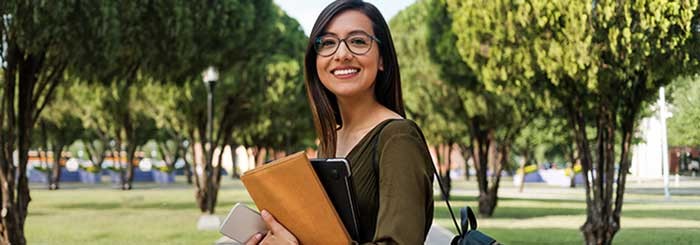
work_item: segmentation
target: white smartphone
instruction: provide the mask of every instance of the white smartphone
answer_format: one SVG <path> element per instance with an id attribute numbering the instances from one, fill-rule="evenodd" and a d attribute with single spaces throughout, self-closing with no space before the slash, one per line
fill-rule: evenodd
<path id="1" fill-rule="evenodd" d="M 258 233 L 264 234 L 267 233 L 267 228 L 259 213 L 242 203 L 237 203 L 231 210 L 226 218 L 221 225 L 219 231 L 224 235 L 240 243 L 244 243 L 250 239 L 254 235 Z"/>

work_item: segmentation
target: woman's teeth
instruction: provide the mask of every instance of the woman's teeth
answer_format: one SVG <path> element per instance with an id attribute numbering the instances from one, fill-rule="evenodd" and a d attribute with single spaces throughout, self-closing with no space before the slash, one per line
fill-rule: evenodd
<path id="1" fill-rule="evenodd" d="M 347 75 L 352 73 L 356 73 L 360 70 L 356 69 L 344 69 L 340 70 L 337 70 L 333 71 L 333 74 L 336 75 Z"/>

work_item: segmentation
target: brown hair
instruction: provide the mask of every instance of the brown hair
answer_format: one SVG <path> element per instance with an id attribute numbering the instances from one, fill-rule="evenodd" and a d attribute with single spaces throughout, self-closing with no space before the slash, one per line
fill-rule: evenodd
<path id="1" fill-rule="evenodd" d="M 357 10 L 369 17 L 373 24 L 374 35 L 381 41 L 378 45 L 380 54 L 383 60 L 384 71 L 378 71 L 374 86 L 375 99 L 382 105 L 405 118 L 405 113 L 401 90 L 399 68 L 392 38 L 387 24 L 380 12 L 374 5 L 358 0 L 337 0 L 327 6 L 320 14 L 315 23 L 310 35 L 305 56 L 305 82 L 309 101 L 314 120 L 315 127 L 320 141 L 319 157 L 335 157 L 337 134 L 336 130 L 343 125 L 335 95 L 324 86 L 320 81 L 316 67 L 317 54 L 314 48 L 315 41 L 324 31 L 329 22 L 338 14 L 347 10 Z"/>

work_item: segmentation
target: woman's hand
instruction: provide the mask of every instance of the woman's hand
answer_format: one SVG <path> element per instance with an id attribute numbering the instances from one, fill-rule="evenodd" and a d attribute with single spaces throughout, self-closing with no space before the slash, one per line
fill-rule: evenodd
<path id="1" fill-rule="evenodd" d="M 245 245 L 268 244 L 298 244 L 298 241 L 295 236 L 284 227 L 276 221 L 274 217 L 270 213 L 265 210 L 261 211 L 261 215 L 267 226 L 268 230 L 267 234 L 257 234 L 247 241 Z"/>

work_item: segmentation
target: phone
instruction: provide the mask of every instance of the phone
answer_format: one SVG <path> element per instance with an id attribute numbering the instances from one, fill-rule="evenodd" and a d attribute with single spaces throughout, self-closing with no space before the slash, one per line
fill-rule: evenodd
<path id="1" fill-rule="evenodd" d="M 231 210 L 226 218 L 221 225 L 219 229 L 220 233 L 240 243 L 244 243 L 257 233 L 265 234 L 268 231 L 265 223 L 259 213 L 242 203 L 237 203 Z"/>
<path id="2" fill-rule="evenodd" d="M 332 158 L 326 159 L 316 158 L 311 160 L 312 165 L 328 196 L 333 204 L 336 211 L 340 217 L 346 229 L 352 238 L 356 240 L 360 239 L 358 207 L 356 203 L 355 192 L 353 185 L 350 166 L 347 160 L 343 158 Z"/>

